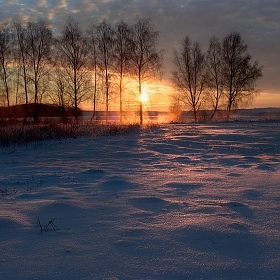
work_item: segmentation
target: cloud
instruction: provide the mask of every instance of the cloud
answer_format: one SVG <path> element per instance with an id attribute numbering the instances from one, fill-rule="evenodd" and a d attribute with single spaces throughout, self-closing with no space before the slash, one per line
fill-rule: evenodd
<path id="1" fill-rule="evenodd" d="M 215 35 L 221 38 L 231 31 L 239 31 L 248 45 L 253 58 L 259 60 L 264 66 L 264 77 L 259 85 L 264 88 L 269 88 L 272 92 L 280 91 L 279 79 L 280 67 L 279 55 L 280 43 L 280 2 L 276 0 L 265 1 L 261 0 L 248 1 L 244 0 L 133 0 L 40 0 L 24 0 L 20 1 L 10 0 L 1 2 L 0 19 L 1 23 L 17 17 L 25 21 L 45 18 L 53 24 L 55 32 L 60 32 L 68 16 L 72 16 L 85 28 L 93 23 L 97 24 L 104 19 L 113 24 L 121 20 L 125 20 L 130 23 L 134 22 L 136 16 L 152 18 L 156 30 L 160 31 L 160 39 L 161 47 L 166 49 L 166 63 L 168 72 L 172 66 L 172 50 L 180 45 L 182 38 L 187 35 L 193 40 L 200 42 L 203 48 L 207 48 L 209 38 Z"/>

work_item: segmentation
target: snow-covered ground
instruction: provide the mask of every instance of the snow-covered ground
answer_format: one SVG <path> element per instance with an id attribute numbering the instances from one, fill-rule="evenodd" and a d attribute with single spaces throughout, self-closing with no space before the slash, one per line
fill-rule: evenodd
<path id="1" fill-rule="evenodd" d="M 46 141 L 38 146 L 0 148 L 0 279 L 200 279 L 280 279 L 280 222 L 279 218 L 280 202 L 280 122 L 235 122 L 227 123 L 188 125 L 162 125 L 157 128 L 124 135 Z M 42 234 L 38 225 L 38 218 L 42 226 Z"/>

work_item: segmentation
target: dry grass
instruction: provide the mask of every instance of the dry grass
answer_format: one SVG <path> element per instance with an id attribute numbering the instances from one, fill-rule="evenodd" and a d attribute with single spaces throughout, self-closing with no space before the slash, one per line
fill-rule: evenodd
<path id="1" fill-rule="evenodd" d="M 91 136 L 110 135 L 123 134 L 131 132 L 136 130 L 141 127 L 137 124 L 122 125 L 114 124 L 97 124 L 90 122 L 70 122 L 66 123 L 56 122 L 51 123 L 23 124 L 17 124 L 6 126 L 0 127 L 0 146 L 22 145 L 26 145 L 33 142 L 36 143 L 40 142 L 44 140 L 59 139 L 76 138 L 82 136 Z"/>

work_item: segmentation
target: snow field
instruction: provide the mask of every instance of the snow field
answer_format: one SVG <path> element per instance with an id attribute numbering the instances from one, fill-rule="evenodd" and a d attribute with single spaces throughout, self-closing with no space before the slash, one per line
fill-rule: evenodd
<path id="1" fill-rule="evenodd" d="M 162 125 L 157 128 L 124 135 L 89 137 L 58 141 L 46 141 L 36 146 L 2 148 L 0 168 L 0 279 L 276 279 L 280 277 L 279 235 L 280 231 L 279 215 L 280 197 L 279 189 L 280 175 L 280 122 L 235 122 L 229 123 L 186 125 Z M 42 235 L 37 224 L 38 218 L 43 226 Z M 55 228 L 50 225 L 44 228 L 52 220 Z"/>

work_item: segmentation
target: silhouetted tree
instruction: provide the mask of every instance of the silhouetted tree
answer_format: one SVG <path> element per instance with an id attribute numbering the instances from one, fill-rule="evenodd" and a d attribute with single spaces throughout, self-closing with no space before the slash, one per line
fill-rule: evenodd
<path id="1" fill-rule="evenodd" d="M 38 117 L 38 103 L 41 102 L 42 95 L 46 92 L 47 83 L 44 79 L 46 78 L 49 73 L 50 60 L 49 60 L 51 48 L 52 40 L 52 34 L 51 30 L 44 21 L 39 21 L 37 22 L 29 22 L 26 29 L 27 56 L 28 64 L 30 68 L 30 77 L 29 75 L 30 82 L 33 86 L 34 98 L 34 121 L 36 121 Z"/>
<path id="2" fill-rule="evenodd" d="M 173 74 L 173 81 L 180 94 L 182 102 L 192 107 L 194 121 L 197 122 L 197 114 L 202 104 L 203 99 L 202 96 L 204 90 L 206 86 L 205 63 L 205 56 L 202 52 L 200 46 L 198 42 L 191 43 L 189 37 L 185 37 L 182 43 L 180 50 L 174 50 L 174 61 L 175 69 L 172 74 Z"/>
<path id="3" fill-rule="evenodd" d="M 78 107 L 81 101 L 87 98 L 88 93 L 89 89 L 89 80 L 87 71 L 86 67 L 88 59 L 89 51 L 90 51 L 88 43 L 84 35 L 77 22 L 76 22 L 71 18 L 69 18 L 66 23 L 62 32 L 62 36 L 61 36 L 57 45 L 57 49 L 60 53 L 60 55 L 67 78 L 67 82 L 70 90 L 69 94 L 73 101 L 74 107 L 75 119 L 79 118 L 78 117 Z"/>
<path id="4" fill-rule="evenodd" d="M 90 47 L 90 60 L 89 64 L 90 64 L 89 68 L 93 71 L 93 79 L 94 83 L 93 92 L 93 113 L 91 119 L 92 120 L 94 119 L 96 115 L 97 97 L 98 69 L 98 60 L 100 59 L 98 53 L 98 40 L 96 34 L 96 27 L 97 26 L 93 25 L 87 30 L 88 39 Z"/>
<path id="5" fill-rule="evenodd" d="M 23 81 L 23 85 L 25 98 L 25 119 L 27 118 L 28 112 L 29 95 L 28 92 L 28 80 L 29 82 L 28 73 L 28 60 L 27 56 L 28 50 L 27 37 L 26 33 L 27 33 L 26 27 L 25 29 L 20 21 L 15 21 L 13 25 L 14 25 L 14 27 L 16 39 L 17 50 L 15 55 L 18 62 L 18 77 L 21 77 Z M 18 81 L 19 83 L 19 78 Z"/>
<path id="6" fill-rule="evenodd" d="M 131 53 L 131 28 L 123 20 L 116 25 L 115 32 L 114 53 L 115 67 L 115 71 L 117 75 L 118 80 L 119 100 L 119 110 L 120 124 L 123 120 L 123 104 L 124 82 L 124 78 L 125 74 L 129 71 L 129 61 Z"/>
<path id="7" fill-rule="evenodd" d="M 217 38 L 216 37 L 212 37 L 209 42 L 209 44 L 207 54 L 207 84 L 209 92 L 208 97 L 208 98 L 213 109 L 213 111 L 210 117 L 210 120 L 212 120 L 218 109 L 220 100 L 222 96 L 223 92 L 222 67 L 222 51 L 221 44 Z"/>
<path id="8" fill-rule="evenodd" d="M 61 60 L 61 53 L 56 51 L 58 42 L 57 40 L 54 44 L 54 49 L 52 57 L 52 61 L 51 82 L 51 87 L 52 91 L 50 93 L 49 97 L 55 105 L 59 106 L 61 114 L 62 119 L 64 119 L 65 118 L 66 110 L 75 104 L 70 102 L 74 100 L 71 97 L 71 91 L 69 85 L 69 81 L 68 77 L 67 72 L 64 67 L 64 63 L 62 58 Z"/>
<path id="9" fill-rule="evenodd" d="M 0 75 L 1 81 L 3 84 L 3 90 L 5 94 L 5 97 L 8 108 L 10 105 L 10 82 L 12 74 L 10 65 L 11 67 L 12 59 L 13 37 L 13 36 L 11 28 L 9 27 L 7 23 L 0 26 Z"/>
<path id="10" fill-rule="evenodd" d="M 100 57 L 100 63 L 99 65 L 104 74 L 105 84 L 105 92 L 106 114 L 106 123 L 108 122 L 109 112 L 109 100 L 111 93 L 112 95 L 111 88 L 111 83 L 113 63 L 114 55 L 113 56 L 114 38 L 114 33 L 112 28 L 109 24 L 104 21 L 97 26 L 96 30 L 96 34 L 98 42 L 98 46 Z"/>
<path id="11" fill-rule="evenodd" d="M 139 110 L 140 124 L 143 124 L 143 103 L 141 99 L 144 84 L 148 82 L 152 78 L 156 76 L 160 71 L 162 67 L 162 51 L 159 51 L 157 48 L 159 33 L 158 31 L 154 31 L 154 29 L 150 19 L 144 18 L 138 18 L 136 22 L 132 28 L 132 46 L 131 61 L 133 74 L 137 77 L 138 87 L 138 94 L 140 107 Z"/>
<path id="12" fill-rule="evenodd" d="M 255 89 L 256 85 L 255 84 L 258 79 L 262 76 L 262 70 L 259 66 L 257 61 L 252 63 L 252 57 L 248 54 L 247 50 L 247 46 L 242 39 L 240 33 L 232 32 L 224 38 L 222 45 L 222 77 L 224 94 L 227 99 L 227 117 L 229 118 L 231 111 L 233 107 L 237 107 L 240 102 L 251 97 L 256 91 Z"/>

